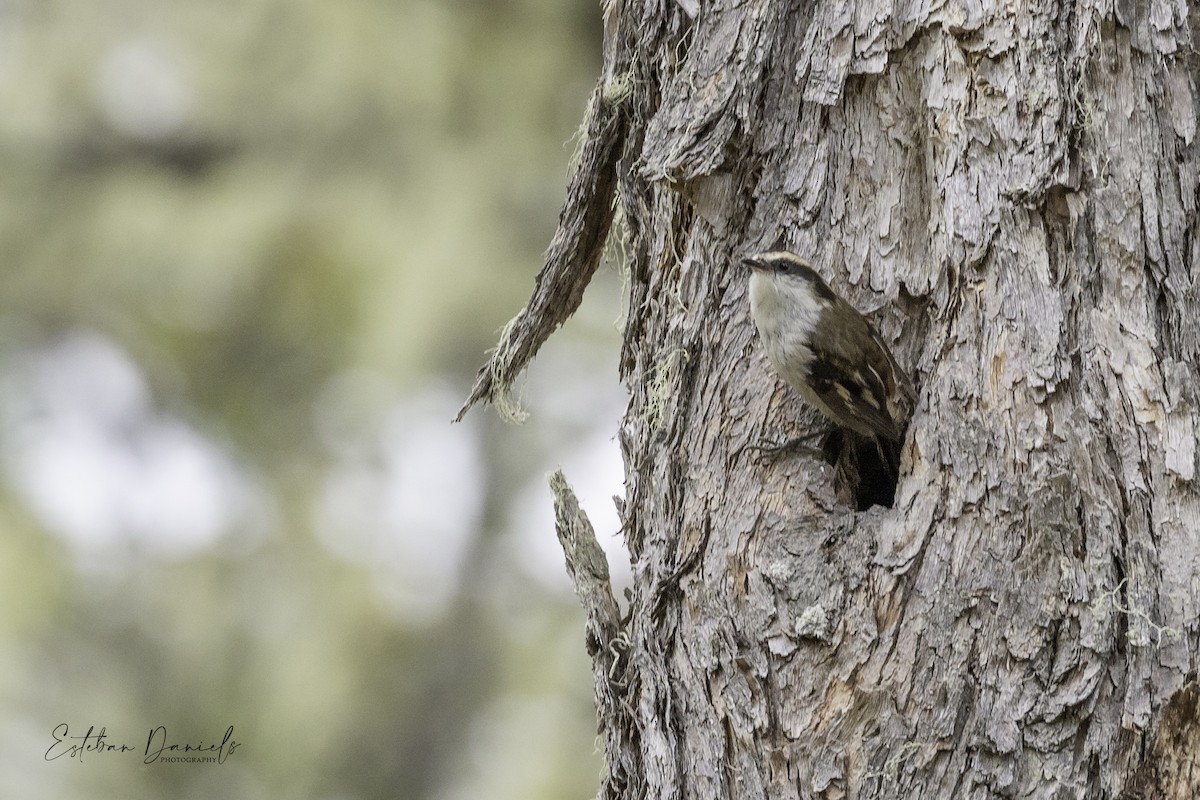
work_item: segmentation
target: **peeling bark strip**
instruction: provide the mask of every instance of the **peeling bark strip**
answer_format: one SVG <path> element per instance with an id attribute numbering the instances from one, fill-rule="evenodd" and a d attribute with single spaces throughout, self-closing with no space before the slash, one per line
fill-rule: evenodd
<path id="1" fill-rule="evenodd" d="M 630 257 L 630 305 L 621 365 L 632 398 L 619 435 L 627 469 L 622 521 L 636 576 L 620 647 L 619 679 L 596 689 L 609 760 L 604 796 L 698 800 L 744 798 L 1194 800 L 1200 757 L 1195 681 L 1200 668 L 1200 171 L 1197 12 L 1181 0 L 876 3 L 865 0 L 651 0 L 607 7 L 606 80 L 628 87 L 615 179 Z M 833 503 L 829 471 L 805 458 L 763 468 L 746 455 L 746 443 L 807 427 L 814 419 L 773 379 L 750 329 L 738 255 L 778 244 L 807 257 L 858 309 L 879 309 L 878 327 L 923 394 L 905 444 L 894 509 L 855 513 Z M 535 294 L 529 324 L 544 337 L 562 318 Z M 593 654 L 599 676 L 617 655 L 602 647 Z"/>
<path id="2" fill-rule="evenodd" d="M 489 363 L 482 367 L 468 399 L 459 411 L 455 421 L 459 421 L 476 402 L 484 400 L 495 405 L 508 418 L 519 418 L 521 414 L 508 399 L 512 383 L 552 332 L 577 310 L 585 289 L 599 264 L 614 212 L 613 195 L 616 185 L 615 165 L 624 133 L 621 111 L 617 105 L 606 100 L 603 81 L 593 93 L 580 161 L 571 181 L 559 223 L 546 255 L 545 265 L 537 276 L 534 292 L 525 308 L 506 327 Z"/>
<path id="3" fill-rule="evenodd" d="M 459 422 L 473 405 L 483 399 L 494 405 L 503 417 L 519 421 L 524 414 L 509 399 L 512 383 L 551 334 L 577 310 L 585 290 L 599 264 L 614 217 L 616 192 L 621 173 L 618 160 L 626 147 L 632 112 L 629 101 L 633 93 L 629 25 L 636 18 L 625 14 L 622 0 L 604 0 L 604 69 L 587 107 L 579 161 L 572 177 L 556 231 L 546 253 L 544 266 L 537 276 L 533 294 L 525 307 L 505 328 L 489 362 L 482 367 L 470 394 L 454 420 Z"/>

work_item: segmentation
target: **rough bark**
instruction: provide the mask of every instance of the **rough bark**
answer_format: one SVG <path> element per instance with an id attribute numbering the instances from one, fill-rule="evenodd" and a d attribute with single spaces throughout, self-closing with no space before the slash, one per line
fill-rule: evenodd
<path id="1" fill-rule="evenodd" d="M 622 516 L 636 581 L 620 631 L 594 623 L 597 699 L 611 766 L 603 796 L 670 798 L 1190 798 L 1200 796 L 1200 722 L 1196 715 L 1200 636 L 1200 500 L 1196 445 L 1200 400 L 1200 215 L 1198 211 L 1196 20 L 1182 0 L 1139 2 L 914 3 L 653 0 L 607 6 L 607 87 L 624 132 L 614 174 L 632 281 L 622 368 L 632 399 L 620 433 L 628 473 Z M 857 513 L 833 501 L 828 468 L 805 458 L 760 465 L 745 448 L 760 437 L 815 421 L 771 374 L 752 333 L 737 255 L 782 241 L 816 263 L 833 285 L 874 318 L 920 389 L 894 506 Z M 602 592 L 580 590 L 591 620 L 615 618 Z"/>

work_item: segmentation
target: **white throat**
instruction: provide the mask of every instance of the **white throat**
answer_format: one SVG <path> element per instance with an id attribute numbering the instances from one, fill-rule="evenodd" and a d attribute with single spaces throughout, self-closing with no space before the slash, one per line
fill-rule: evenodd
<path id="1" fill-rule="evenodd" d="M 751 275 L 748 286 L 751 314 L 764 341 L 770 350 L 771 341 L 780 338 L 785 322 L 788 329 L 803 333 L 805 339 L 809 340 L 820 319 L 824 306 L 806 281 L 796 281 L 781 279 L 775 275 L 756 270 Z"/>
<path id="2" fill-rule="evenodd" d="M 768 358 L 775 370 L 806 399 L 831 417 L 826 405 L 810 390 L 807 370 L 815 358 L 811 346 L 813 336 L 825 308 L 807 281 L 782 279 L 776 275 L 755 270 L 751 275 L 748 286 L 751 313 Z"/>

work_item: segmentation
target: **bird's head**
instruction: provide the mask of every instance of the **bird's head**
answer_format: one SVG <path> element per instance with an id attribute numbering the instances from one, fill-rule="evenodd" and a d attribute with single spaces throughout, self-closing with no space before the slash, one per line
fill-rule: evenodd
<path id="1" fill-rule="evenodd" d="M 836 296 L 807 260 L 791 252 L 779 250 L 759 253 L 745 257 L 741 260 L 754 274 L 764 277 L 770 277 L 780 288 L 807 289 L 823 303 L 833 304 Z"/>

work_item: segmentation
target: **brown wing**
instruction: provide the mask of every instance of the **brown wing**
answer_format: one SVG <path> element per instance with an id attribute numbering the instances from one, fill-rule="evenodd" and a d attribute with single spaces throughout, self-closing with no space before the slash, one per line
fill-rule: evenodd
<path id="1" fill-rule="evenodd" d="M 848 360 L 820 348 L 814 348 L 814 360 L 811 366 L 809 383 L 812 389 L 833 413 L 838 423 L 864 435 L 877 435 L 894 441 L 900 439 L 900 431 L 889 410 L 889 383 L 895 383 L 885 353 L 859 354 L 867 357 Z"/>
<path id="2" fill-rule="evenodd" d="M 908 376 L 895 359 L 889 348 L 874 328 L 868 323 L 872 337 L 880 352 L 885 357 L 892 374 L 894 385 L 908 400 L 911 404 L 915 405 L 917 399 L 915 391 Z"/>

